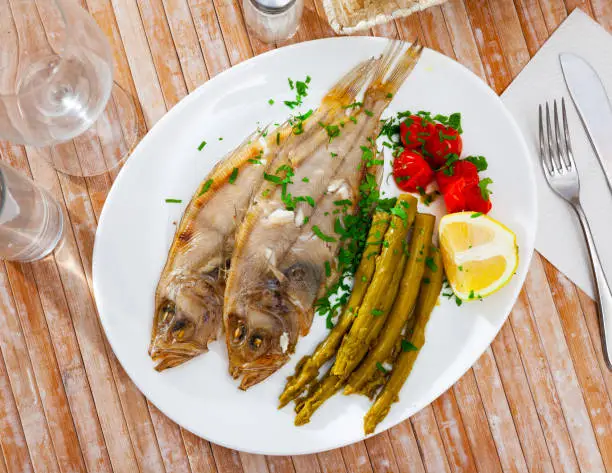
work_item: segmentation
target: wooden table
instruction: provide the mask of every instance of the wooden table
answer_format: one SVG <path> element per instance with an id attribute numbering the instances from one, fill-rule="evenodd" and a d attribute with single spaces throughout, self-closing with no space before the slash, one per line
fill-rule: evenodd
<path id="1" fill-rule="evenodd" d="M 313 472 L 383 473 L 390 472 L 612 472 L 612 375 L 604 365 L 593 302 L 536 253 L 526 283 L 507 323 L 481 358 L 456 384 L 433 403 L 397 427 L 362 442 L 326 453 L 295 457 L 265 457 L 231 451 L 196 437 L 170 421 L 143 397 L 119 365 L 102 333 L 91 292 L 91 258 L 96 224 L 111 182 L 109 176 L 79 180 L 59 175 L 46 166 L 39 151 L 1 143 L 1 157 L 46 186 L 65 204 L 69 232 L 64 246 L 51 257 L 32 264 L 0 263 L 0 473 L 9 472 L 232 472 L 308 473 Z M 248 36 L 238 0 L 82 0 L 112 42 L 118 81 L 140 99 L 142 129 L 149 128 L 183 97 L 210 77 L 252 56 L 272 48 Z M 612 32 L 612 4 L 611 0 L 457 0 L 453 1 L 406 19 L 375 28 L 373 35 L 409 39 L 418 35 L 426 45 L 458 60 L 486 80 L 500 94 L 570 11 L 579 6 Z M 295 42 L 334 35 L 324 18 L 320 0 L 306 0 L 305 14 Z"/>

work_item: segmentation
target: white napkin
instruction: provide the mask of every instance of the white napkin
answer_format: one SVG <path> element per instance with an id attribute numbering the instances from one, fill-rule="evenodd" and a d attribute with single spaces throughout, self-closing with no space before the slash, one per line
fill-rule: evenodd
<path id="1" fill-rule="evenodd" d="M 554 33 L 502 95 L 503 100 L 515 118 L 529 145 L 536 168 L 536 179 L 538 190 L 539 219 L 536 240 L 536 249 L 557 268 L 589 295 L 594 296 L 587 250 L 578 220 L 569 206 L 554 194 L 547 184 L 541 170 L 538 152 L 538 104 L 565 97 L 568 115 L 572 145 L 580 177 L 582 202 L 593 232 L 599 254 L 609 281 L 612 282 L 612 198 L 602 171 L 574 107 L 563 79 L 558 55 L 563 52 L 571 52 L 581 56 L 589 62 L 599 74 L 610 97 L 612 97 L 612 36 L 586 14 L 576 9 Z M 516 190 L 520 192 L 520 182 Z"/>

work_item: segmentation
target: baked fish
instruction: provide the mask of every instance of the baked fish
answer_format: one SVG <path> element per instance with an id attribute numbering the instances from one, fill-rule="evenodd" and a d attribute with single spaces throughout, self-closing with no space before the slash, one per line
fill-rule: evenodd
<path id="1" fill-rule="evenodd" d="M 273 168 L 283 157 L 281 151 L 288 135 L 306 142 L 313 130 L 302 128 L 302 118 L 294 118 L 276 129 L 257 132 L 248 138 L 217 165 L 201 184 L 185 211 L 176 233 L 156 291 L 155 309 L 149 353 L 158 371 L 176 366 L 207 350 L 208 343 L 216 339 L 221 332 L 225 279 L 233 250 L 236 226 L 243 220 L 253 195 L 260 187 L 268 169 Z M 339 82 L 344 85 L 349 84 L 348 88 L 333 88 L 345 94 L 339 100 L 346 105 L 354 101 L 358 90 L 362 87 L 373 64 L 371 59 L 358 65 Z M 328 107 L 314 113 L 320 120 L 330 120 L 344 109 L 334 110 Z"/>
<path id="2" fill-rule="evenodd" d="M 198 188 L 186 209 L 178 227 L 156 290 L 155 309 L 149 353 L 155 364 L 155 369 L 159 371 L 176 366 L 207 350 L 208 343 L 219 336 L 222 326 L 222 312 L 226 273 L 233 250 L 236 225 L 243 219 L 251 200 L 253 192 L 262 184 L 264 171 L 270 166 L 279 148 L 291 132 L 291 126 L 286 124 L 267 134 L 261 131 L 256 132 L 218 163 Z"/>
<path id="3" fill-rule="evenodd" d="M 229 372 L 235 378 L 241 378 L 240 389 L 247 389 L 265 379 L 287 362 L 300 336 L 307 335 L 312 321 L 314 301 L 326 281 L 327 265 L 334 261 L 339 247 L 339 236 L 335 231 L 335 202 L 344 201 L 343 207 L 348 214 L 355 208 L 359 195 L 358 187 L 368 163 L 362 160 L 375 155 L 373 141 L 378 135 L 381 115 L 418 60 L 420 49 L 412 47 L 403 53 L 404 43 L 392 42 L 375 65 L 374 76 L 364 95 L 363 104 L 346 104 L 346 97 L 356 95 L 355 87 L 363 85 L 348 77 L 328 93 L 317 112 L 304 123 L 304 134 L 289 137 L 280 151 L 278 164 L 266 178 L 262 192 L 257 194 L 237 232 L 236 243 L 225 290 L 223 319 L 229 358 Z"/>

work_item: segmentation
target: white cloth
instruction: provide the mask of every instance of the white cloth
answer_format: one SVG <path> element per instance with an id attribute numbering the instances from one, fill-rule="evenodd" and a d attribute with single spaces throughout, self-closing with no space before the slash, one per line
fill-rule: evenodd
<path id="1" fill-rule="evenodd" d="M 563 52 L 572 52 L 586 59 L 599 74 L 610 97 L 612 97 L 612 36 L 582 11 L 576 9 L 547 41 L 502 95 L 502 99 L 515 118 L 524 135 L 531 150 L 535 166 L 538 191 L 539 219 L 535 246 L 538 251 L 556 267 L 589 295 L 594 296 L 586 245 L 578 221 L 570 207 L 549 188 L 542 173 L 538 152 L 538 104 L 565 96 L 572 144 L 581 184 L 581 197 L 608 280 L 612 281 L 612 198 L 602 171 L 574 107 L 563 79 L 558 55 Z"/>

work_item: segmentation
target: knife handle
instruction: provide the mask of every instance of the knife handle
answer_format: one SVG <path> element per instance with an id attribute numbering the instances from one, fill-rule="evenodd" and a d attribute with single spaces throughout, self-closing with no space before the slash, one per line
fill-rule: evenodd
<path id="1" fill-rule="evenodd" d="M 602 350 L 605 361 L 609 370 L 612 370 L 612 293 L 606 279 L 601 262 L 598 255 L 593 237 L 585 214 L 580 203 L 575 203 L 574 208 L 577 214 L 583 230 L 589 252 L 593 276 L 595 281 L 595 300 L 597 307 L 600 329 L 600 333 L 602 340 Z"/>

